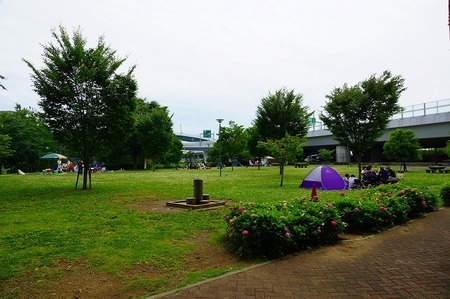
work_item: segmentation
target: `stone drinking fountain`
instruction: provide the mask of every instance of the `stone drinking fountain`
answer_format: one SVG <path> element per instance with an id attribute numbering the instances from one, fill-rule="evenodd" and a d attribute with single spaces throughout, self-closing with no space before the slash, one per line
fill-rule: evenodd
<path id="1" fill-rule="evenodd" d="M 165 206 L 187 209 L 204 209 L 221 206 L 225 205 L 225 201 L 221 200 L 211 200 L 209 194 L 203 194 L 203 180 L 197 177 L 193 182 L 193 197 L 187 197 L 186 200 L 174 201 L 167 202 Z"/>

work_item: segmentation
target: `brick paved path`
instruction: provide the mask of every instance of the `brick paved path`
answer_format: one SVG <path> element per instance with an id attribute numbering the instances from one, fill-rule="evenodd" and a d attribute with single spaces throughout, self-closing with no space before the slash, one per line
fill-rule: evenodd
<path id="1" fill-rule="evenodd" d="M 368 238 L 345 241 L 337 245 L 309 252 L 305 252 L 291 257 L 270 262 L 180 289 L 174 292 L 163 294 L 155 298 L 305 298 L 450 298 L 450 208 L 444 208 L 407 224 Z"/>

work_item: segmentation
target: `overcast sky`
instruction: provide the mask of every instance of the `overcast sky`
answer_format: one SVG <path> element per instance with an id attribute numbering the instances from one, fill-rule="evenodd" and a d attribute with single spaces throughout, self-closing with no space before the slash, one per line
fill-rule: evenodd
<path id="1" fill-rule="evenodd" d="M 42 44 L 52 43 L 51 30 L 62 24 L 70 32 L 79 26 L 90 47 L 95 46 L 99 36 L 103 35 L 107 44 L 122 57 L 127 57 L 123 71 L 136 64 L 135 75 L 139 86 L 138 97 L 159 102 L 173 113 L 174 131 L 197 135 L 205 129 L 218 130 L 217 118 L 224 118 L 227 125 L 230 120 L 246 127 L 251 125 L 262 98 L 283 87 L 304 95 L 303 104 L 313 110 L 321 110 L 331 90 L 346 83 L 352 85 L 388 69 L 395 75 L 403 75 L 407 91 L 401 95 L 400 104 L 405 106 L 450 98 L 450 50 L 447 0 L 254 0 L 146 0 L 94 0 L 67 1 L 63 0 L 0 0 L 0 74 L 8 79 L 0 81 L 8 90 L 0 90 L 0 110 L 12 110 L 17 102 L 24 107 L 38 108 L 38 97 L 31 86 L 30 73 L 22 58 L 29 60 L 36 66 L 42 66 Z"/>

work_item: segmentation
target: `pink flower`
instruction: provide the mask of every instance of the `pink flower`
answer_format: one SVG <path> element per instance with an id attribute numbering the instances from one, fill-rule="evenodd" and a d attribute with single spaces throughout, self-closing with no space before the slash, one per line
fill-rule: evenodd
<path id="1" fill-rule="evenodd" d="M 384 211 L 386 211 L 387 210 L 385 206 L 384 207 L 383 205 L 379 207 L 379 210 Z"/>
<path id="2" fill-rule="evenodd" d="M 317 195 L 315 195 L 312 197 L 313 201 L 319 201 L 319 199 Z"/>
<path id="3" fill-rule="evenodd" d="M 357 206 L 356 208 L 355 206 L 354 211 L 359 211 L 360 210 Z"/>
<path id="4" fill-rule="evenodd" d="M 331 223 L 330 224 L 334 227 L 338 226 L 337 225 L 337 222 L 333 220 L 329 222 Z"/>
<path id="5" fill-rule="evenodd" d="M 400 190 L 399 193 L 399 195 L 404 195 L 405 191 L 404 190 Z"/>
<path id="6" fill-rule="evenodd" d="M 284 229 L 284 232 L 289 232 L 289 229 L 286 227 L 284 227 L 283 231 Z"/>
<path id="7" fill-rule="evenodd" d="M 375 200 L 377 204 L 378 203 L 381 201 L 378 199 Z"/>
<path id="8" fill-rule="evenodd" d="M 287 238 L 291 238 L 291 236 L 289 232 L 286 232 L 284 236 Z"/>
<path id="9" fill-rule="evenodd" d="M 226 215 L 228 216 L 225 216 L 225 220 L 228 221 L 229 221 L 230 217 L 231 216 Z"/>
<path id="10" fill-rule="evenodd" d="M 329 202 L 328 201 L 325 205 L 330 208 L 332 207 L 332 204 Z"/>
<path id="11" fill-rule="evenodd" d="M 320 227 L 318 227 L 316 231 L 318 233 L 316 234 L 321 234 L 322 232 Z"/>
<path id="12" fill-rule="evenodd" d="M 234 207 L 233 206 L 229 206 L 228 209 L 230 210 L 234 210 Z"/>
<path id="13" fill-rule="evenodd" d="M 243 230 L 242 233 L 243 236 L 245 236 L 249 235 L 249 232 L 247 230 Z"/>
<path id="14" fill-rule="evenodd" d="M 425 207 L 427 207 L 427 204 L 425 200 L 422 201 L 422 206 Z"/>
<path id="15" fill-rule="evenodd" d="M 345 192 L 340 192 L 341 197 L 342 196 L 345 196 Z"/>
<path id="16" fill-rule="evenodd" d="M 238 212 L 239 211 L 241 212 L 245 210 L 245 206 L 241 206 L 238 208 Z"/>

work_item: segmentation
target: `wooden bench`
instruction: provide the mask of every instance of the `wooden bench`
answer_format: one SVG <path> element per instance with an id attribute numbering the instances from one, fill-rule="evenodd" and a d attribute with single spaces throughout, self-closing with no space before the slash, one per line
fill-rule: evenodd
<path id="1" fill-rule="evenodd" d="M 295 166 L 295 168 L 307 168 L 308 164 L 309 163 L 296 163 Z"/>

